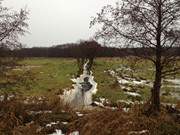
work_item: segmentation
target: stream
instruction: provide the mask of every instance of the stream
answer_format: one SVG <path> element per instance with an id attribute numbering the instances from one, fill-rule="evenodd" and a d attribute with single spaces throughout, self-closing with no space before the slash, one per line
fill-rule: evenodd
<path id="1" fill-rule="evenodd" d="M 84 64 L 83 69 L 83 74 L 79 77 L 74 79 L 70 79 L 72 80 L 74 84 L 73 85 L 73 89 L 69 90 L 65 90 L 62 97 L 63 101 L 71 106 L 75 108 L 80 108 L 89 106 L 93 103 L 92 98 L 93 94 L 96 94 L 97 90 L 97 84 L 94 80 L 94 77 L 92 71 L 88 71 L 89 61 L 88 61 Z"/>

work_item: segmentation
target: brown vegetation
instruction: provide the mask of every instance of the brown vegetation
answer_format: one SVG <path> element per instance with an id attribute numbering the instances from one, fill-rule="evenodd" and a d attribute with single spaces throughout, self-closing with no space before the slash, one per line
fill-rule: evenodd
<path id="1" fill-rule="evenodd" d="M 5 100 L 0 102 L 0 134 L 5 135 L 44 135 L 52 133 L 57 129 L 61 129 L 64 133 L 68 133 L 72 131 L 80 131 L 80 134 L 85 135 L 134 135 L 138 134 L 149 135 L 178 135 L 180 132 L 180 121 L 178 109 L 179 106 L 175 109 L 171 107 L 162 107 L 161 115 L 155 117 L 153 116 L 148 117 L 142 114 L 141 105 L 137 105 L 133 107 L 126 113 L 122 108 L 122 106 L 118 106 L 117 110 L 106 109 L 95 107 L 95 110 L 88 111 L 88 110 L 80 112 L 85 115 L 78 117 L 76 113 L 68 105 L 64 105 L 61 101 L 60 103 L 59 97 L 56 97 L 49 99 L 45 97 L 31 97 L 23 98 L 20 96 L 10 98 L 5 98 Z M 50 126 L 46 126 L 52 122 L 57 123 Z M 67 124 L 63 124 L 63 122 L 67 122 Z M 6 97 L 10 97 L 7 94 Z"/>
<path id="2" fill-rule="evenodd" d="M 67 125 L 65 125 L 61 122 L 70 122 L 77 118 L 77 117 L 69 107 L 61 103 L 58 97 L 54 97 L 54 99 L 40 98 L 37 97 L 27 98 L 23 100 L 22 97 L 14 97 L 14 98 L 10 100 L 8 99 L 3 100 L 5 101 L 0 102 L 0 134 L 3 135 L 44 135 L 52 133 L 57 129 L 61 129 L 64 132 L 68 131 L 67 130 Z M 46 126 L 52 122 L 57 122 L 57 124 L 54 124 L 50 126 Z"/>
<path id="3" fill-rule="evenodd" d="M 178 135 L 180 132 L 180 122 L 175 122 L 175 119 L 169 114 L 164 110 L 159 117 L 148 117 L 142 114 L 138 106 L 134 108 L 127 113 L 120 109 L 121 110 L 103 110 L 95 112 L 92 113 L 76 121 L 71 125 L 72 131 L 75 130 L 79 130 L 81 135 L 134 135 L 138 134 L 145 135 Z"/>

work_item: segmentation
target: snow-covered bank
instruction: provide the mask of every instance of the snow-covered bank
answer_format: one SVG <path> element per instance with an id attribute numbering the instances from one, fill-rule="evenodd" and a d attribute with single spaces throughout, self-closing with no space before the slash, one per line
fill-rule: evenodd
<path id="1" fill-rule="evenodd" d="M 151 84 L 149 80 L 138 80 L 134 78 L 126 77 L 128 76 L 124 77 L 120 77 L 116 71 L 112 70 L 107 70 L 109 71 L 104 71 L 107 72 L 113 77 L 116 78 L 120 85 L 128 84 L 133 85 L 143 85 L 152 86 L 152 82 Z"/>
<path id="2" fill-rule="evenodd" d="M 94 80 L 94 75 L 93 77 L 91 70 L 89 75 L 88 66 L 89 62 L 88 60 L 84 66 L 83 74 L 79 77 L 75 79 L 72 79 L 73 83 L 74 83 L 73 85 L 74 89 L 69 90 L 65 90 L 63 95 L 60 96 L 65 102 L 66 103 L 70 104 L 71 106 L 79 108 L 80 107 L 91 105 L 93 101 L 92 100 L 92 95 L 97 93 L 97 84 Z"/>
<path id="3" fill-rule="evenodd" d="M 172 96 L 172 97 L 177 99 L 180 100 L 180 90 L 179 92 L 180 86 L 180 79 L 176 78 L 174 79 L 168 79 L 164 80 L 164 85 L 162 87 L 164 88 L 165 87 L 169 89 L 170 90 L 166 93 L 167 92 L 163 93 L 161 94 L 164 94 L 166 96 L 170 96 L 168 95 Z M 166 84 L 167 83 L 169 84 Z"/>

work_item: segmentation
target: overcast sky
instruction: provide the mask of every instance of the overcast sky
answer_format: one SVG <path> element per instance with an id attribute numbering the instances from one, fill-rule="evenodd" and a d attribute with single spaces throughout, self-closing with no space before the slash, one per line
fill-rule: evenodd
<path id="1" fill-rule="evenodd" d="M 99 12 L 104 5 L 111 4 L 115 2 L 117 0 L 4 0 L 3 5 L 13 9 L 14 10 L 18 10 L 21 8 L 25 8 L 26 6 L 29 11 L 30 9 L 29 22 L 29 30 L 30 34 L 26 34 L 26 36 L 21 38 L 22 43 L 27 44 L 28 47 L 37 46 L 49 46 L 57 44 L 61 44 L 71 42 L 76 42 L 81 39 L 88 39 L 93 36 L 95 30 L 91 29 L 89 29 L 89 24 L 92 16 L 95 16 L 97 12 Z"/>

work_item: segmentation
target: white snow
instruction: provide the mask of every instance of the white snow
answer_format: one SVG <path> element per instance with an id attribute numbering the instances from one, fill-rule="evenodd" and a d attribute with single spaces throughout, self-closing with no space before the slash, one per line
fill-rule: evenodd
<path id="1" fill-rule="evenodd" d="M 139 81 L 134 80 L 132 81 L 134 84 L 141 85 L 145 85 L 147 81 L 143 80 Z"/>
<path id="2" fill-rule="evenodd" d="M 103 107 L 104 107 L 103 103 L 97 102 L 98 101 L 94 101 L 93 103 L 98 106 Z"/>
<path id="3" fill-rule="evenodd" d="M 50 134 L 48 135 L 66 135 L 62 133 L 62 130 L 56 130 L 56 133 Z M 79 132 L 77 131 L 75 131 L 69 134 L 70 135 L 79 135 Z"/>
<path id="4" fill-rule="evenodd" d="M 99 96 L 99 101 L 103 104 L 109 104 L 109 103 L 108 99 L 100 97 Z"/>
<path id="5" fill-rule="evenodd" d="M 34 115 L 39 114 L 44 114 L 42 113 L 46 114 L 51 113 L 53 112 L 49 110 L 45 111 L 31 111 L 27 113 L 32 114 L 36 114 Z"/>
<path id="6" fill-rule="evenodd" d="M 166 85 L 162 87 L 174 88 L 180 88 L 180 85 Z"/>
<path id="7" fill-rule="evenodd" d="M 65 113 L 65 111 L 63 110 L 60 112 Z"/>
<path id="8" fill-rule="evenodd" d="M 5 98 L 3 94 L 2 96 L 1 94 L 0 99 L 1 102 L 4 101 Z"/>
<path id="9" fill-rule="evenodd" d="M 99 100 L 103 103 L 104 101 L 105 103 L 107 99 L 103 98 L 99 98 Z"/>
<path id="10" fill-rule="evenodd" d="M 133 92 L 125 92 L 126 94 L 132 96 L 137 97 L 141 97 L 141 95 L 137 93 Z"/>
<path id="11" fill-rule="evenodd" d="M 170 82 L 176 85 L 180 85 L 180 79 L 167 79 L 166 81 Z"/>
<path id="12" fill-rule="evenodd" d="M 116 69 L 116 71 L 132 71 L 132 69 L 128 67 L 124 66 L 120 66 L 122 67 Z"/>
<path id="13" fill-rule="evenodd" d="M 8 101 L 15 97 L 15 95 L 9 95 L 7 98 Z"/>
<path id="14" fill-rule="evenodd" d="M 77 116 L 80 117 L 84 116 L 84 114 L 79 113 L 81 112 L 76 112 Z"/>
<path id="15" fill-rule="evenodd" d="M 79 135 L 79 132 L 77 131 L 75 131 L 69 134 L 70 135 Z"/>
<path id="16" fill-rule="evenodd" d="M 55 125 L 59 124 L 59 121 L 55 122 L 52 122 L 46 125 L 46 127 L 52 127 L 50 126 Z"/>
<path id="17" fill-rule="evenodd" d="M 66 135 L 64 134 L 63 134 L 61 130 L 56 130 L 56 133 L 50 134 L 48 135 Z"/>
<path id="18" fill-rule="evenodd" d="M 172 89 L 171 93 L 170 91 L 172 97 L 178 99 L 176 100 L 180 100 L 180 95 L 179 91 L 180 87 L 180 79 L 166 79 L 165 81 L 172 83 L 172 84 L 163 85 L 163 87 L 167 87 Z"/>
<path id="19" fill-rule="evenodd" d="M 118 82 L 121 84 L 130 84 L 131 82 L 127 80 L 120 78 L 118 78 Z"/>
<path id="20" fill-rule="evenodd" d="M 91 71 L 89 76 L 89 73 L 88 75 L 87 66 L 89 61 L 87 61 L 87 62 L 84 66 L 84 70 L 82 75 L 79 77 L 75 79 L 70 79 L 76 84 L 73 84 L 74 89 L 69 90 L 65 90 L 63 95 L 60 96 L 65 102 L 66 103 L 70 104 L 71 106 L 79 108 L 79 107 L 91 105 L 93 101 L 92 102 L 92 98 L 93 94 L 96 94 L 97 90 L 97 84 L 94 80 L 94 76 L 93 76 Z M 84 78 L 87 78 L 85 77 L 89 78 L 89 83 L 92 84 L 92 88 L 86 92 L 85 92 L 83 96 L 82 92 L 82 88 L 81 83 L 84 82 Z"/>
<path id="21" fill-rule="evenodd" d="M 15 95 L 8 95 L 7 98 L 8 102 L 9 101 L 14 98 L 15 98 Z M 5 96 L 3 94 L 2 96 L 1 94 L 0 99 L 1 102 L 5 100 Z"/>
<path id="22" fill-rule="evenodd" d="M 138 81 L 134 78 L 127 77 L 125 78 L 119 77 L 117 73 L 113 70 L 108 70 L 107 72 L 113 77 L 115 77 L 118 81 L 120 85 L 128 84 L 135 85 L 143 85 L 152 86 L 152 85 L 148 83 L 150 82 L 146 80 L 142 80 Z"/>
<path id="23" fill-rule="evenodd" d="M 62 124 L 67 125 L 69 123 L 67 122 L 62 122 Z"/>
<path id="24" fill-rule="evenodd" d="M 174 108 L 176 108 L 177 104 L 165 103 L 160 103 L 165 106 L 170 106 Z"/>
<path id="25" fill-rule="evenodd" d="M 129 106 L 129 104 L 133 104 L 135 103 L 129 100 L 119 100 L 116 102 L 128 104 Z"/>
<path id="26" fill-rule="evenodd" d="M 149 131 L 147 130 L 143 130 L 141 131 L 132 131 L 127 134 L 130 135 L 135 135 L 135 134 L 139 135 L 147 133 L 149 133 Z"/>
<path id="27" fill-rule="evenodd" d="M 123 108 L 124 113 L 125 112 L 129 112 L 130 108 Z"/>

